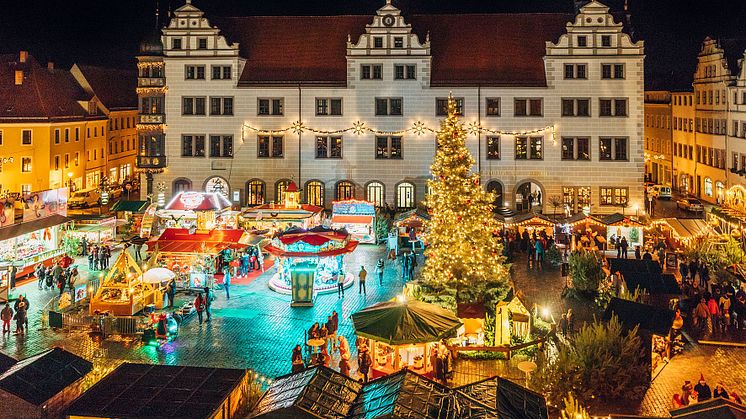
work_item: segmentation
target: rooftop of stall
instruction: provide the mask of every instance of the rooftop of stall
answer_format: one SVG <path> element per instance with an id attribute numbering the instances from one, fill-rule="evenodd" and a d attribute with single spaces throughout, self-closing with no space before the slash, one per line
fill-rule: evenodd
<path id="1" fill-rule="evenodd" d="M 477 400 L 495 410 L 498 418 L 515 419 L 548 419 L 548 411 L 545 396 L 530 390 L 504 378 L 496 376 L 456 388 L 457 391 Z"/>
<path id="2" fill-rule="evenodd" d="M 157 215 L 161 220 L 179 222 L 183 219 L 196 219 L 196 226 L 198 230 L 203 231 L 226 227 L 235 228 L 236 226 L 237 213 L 230 211 L 232 204 L 223 194 L 215 192 L 210 193 L 206 192 L 182 191 L 174 196 L 164 209 L 157 211 Z"/>

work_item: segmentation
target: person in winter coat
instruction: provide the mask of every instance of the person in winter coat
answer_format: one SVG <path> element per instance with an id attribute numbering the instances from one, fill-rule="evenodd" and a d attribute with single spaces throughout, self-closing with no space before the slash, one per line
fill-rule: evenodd
<path id="1" fill-rule="evenodd" d="M 4 307 L 0 313 L 0 318 L 3 324 L 3 336 L 7 332 L 9 335 L 11 331 L 11 325 L 10 323 L 13 317 L 13 311 L 7 302 Z"/>
<path id="2" fill-rule="evenodd" d="M 292 364 L 292 373 L 295 373 L 301 371 L 305 368 L 305 364 L 303 359 L 302 350 L 300 345 L 296 345 L 292 352 L 292 356 L 291 360 Z"/>
<path id="3" fill-rule="evenodd" d="M 166 289 L 166 293 L 168 301 L 168 307 L 173 307 L 176 290 L 176 286 L 175 279 L 172 278 L 168 283 Z"/>
<path id="4" fill-rule="evenodd" d="M 206 321 L 207 322 L 211 322 L 211 307 L 214 300 L 214 296 L 212 292 L 209 287 L 205 287 L 204 289 L 205 295 L 205 312 L 207 316 Z"/>
<path id="5" fill-rule="evenodd" d="M 700 331 L 705 330 L 707 326 L 707 320 L 709 317 L 709 311 L 707 303 L 704 297 L 702 297 L 699 302 L 695 309 L 694 314 L 694 321 L 695 325 L 699 327 Z"/>
<path id="6" fill-rule="evenodd" d="M 712 393 L 710 388 L 707 384 L 704 378 L 703 374 L 701 374 L 700 379 L 698 384 L 694 386 L 694 390 L 697 394 L 697 402 L 703 402 L 712 398 Z"/>
<path id="7" fill-rule="evenodd" d="M 376 265 L 375 271 L 378 275 L 379 281 L 379 285 L 383 285 L 384 267 L 384 262 L 383 258 L 379 258 L 379 259 Z"/>
<path id="8" fill-rule="evenodd" d="M 362 375 L 364 384 L 368 382 L 368 375 L 370 367 L 372 363 L 371 357 L 366 346 L 360 348 L 358 355 L 358 372 Z"/>
<path id="9" fill-rule="evenodd" d="M 361 269 L 359 273 L 359 294 L 366 294 L 366 284 L 367 272 L 364 266 L 361 266 Z"/>
<path id="10" fill-rule="evenodd" d="M 38 289 L 41 290 L 43 289 L 44 285 L 46 269 L 42 263 L 41 263 L 36 267 L 35 274 L 37 276 L 38 282 Z"/>
<path id="11" fill-rule="evenodd" d="M 689 271 L 688 270 L 688 265 L 684 259 L 682 259 L 679 264 L 679 271 L 683 282 L 687 280 L 688 280 Z"/>
<path id="12" fill-rule="evenodd" d="M 717 300 L 711 295 L 707 303 L 708 311 L 711 321 L 713 331 L 718 330 L 719 326 L 720 315 L 720 311 Z"/>
<path id="13" fill-rule="evenodd" d="M 721 398 L 730 399 L 728 391 L 724 389 L 724 387 L 722 383 L 718 383 L 713 393 L 713 397 L 716 398 Z"/>
<path id="14" fill-rule="evenodd" d="M 21 300 L 16 306 L 16 314 L 15 312 L 16 326 L 17 328 L 15 334 L 24 334 L 25 332 L 27 321 L 27 304 L 25 300 Z"/>
<path id="15" fill-rule="evenodd" d="M 203 322 L 203 313 L 205 309 L 205 300 L 202 293 L 199 293 L 196 298 L 194 302 L 194 306 L 196 311 L 197 311 L 199 322 L 201 325 Z"/>
<path id="16" fill-rule="evenodd" d="M 231 274 L 231 269 L 227 268 L 224 271 L 223 287 L 224 287 L 226 295 L 226 299 L 230 301 L 230 296 Z"/>
<path id="17" fill-rule="evenodd" d="M 622 258 L 627 259 L 628 257 L 628 250 L 629 244 L 626 238 L 626 237 L 623 236 L 620 243 L 621 250 L 621 254 Z"/>

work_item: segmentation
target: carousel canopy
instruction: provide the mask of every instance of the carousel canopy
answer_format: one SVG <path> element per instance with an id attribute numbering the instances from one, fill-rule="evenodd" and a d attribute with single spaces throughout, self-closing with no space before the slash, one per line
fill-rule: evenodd
<path id="1" fill-rule="evenodd" d="M 612 315 L 616 315 L 621 325 L 627 329 L 632 329 L 639 326 L 640 329 L 661 336 L 666 336 L 669 332 L 676 314 L 671 310 L 617 298 L 612 298 L 604 314 L 603 319 L 607 321 L 611 319 Z"/>
<path id="2" fill-rule="evenodd" d="M 192 253 L 213 254 L 228 248 L 244 249 L 247 245 L 242 243 L 242 238 L 246 233 L 242 230 L 237 229 L 227 230 L 212 230 L 207 233 L 201 233 L 189 234 L 189 229 L 173 228 L 168 228 L 155 240 L 149 242 L 149 248 L 153 249 L 157 244 L 159 252 L 174 253 Z M 249 239 L 243 239 L 246 244 Z"/>
<path id="3" fill-rule="evenodd" d="M 355 250 L 359 242 L 349 240 L 349 233 L 343 229 L 336 230 L 321 226 L 317 226 L 308 230 L 296 227 L 290 228 L 276 235 L 272 240 L 271 244 L 267 245 L 265 249 L 272 255 L 280 257 L 309 257 L 318 256 L 323 257 L 334 256 L 349 253 Z"/>
<path id="4" fill-rule="evenodd" d="M 166 205 L 165 210 L 192 211 L 218 211 L 232 207 L 230 202 L 222 193 L 213 193 L 201 192 L 188 191 L 179 193 Z"/>
<path id="5" fill-rule="evenodd" d="M 362 310 L 352 315 L 352 318 L 356 332 L 360 336 L 366 337 L 392 345 L 432 342 L 449 337 L 463 324 L 452 312 L 435 305 L 411 300 L 402 303 L 397 301 L 382 302 Z"/>
<path id="6" fill-rule="evenodd" d="M 246 209 L 241 215 L 245 219 L 261 221 L 261 220 L 270 221 L 285 221 L 300 220 L 312 217 L 322 212 L 324 208 L 317 206 L 305 204 L 301 204 L 299 208 L 286 208 L 285 205 L 275 204 L 266 204 Z"/>

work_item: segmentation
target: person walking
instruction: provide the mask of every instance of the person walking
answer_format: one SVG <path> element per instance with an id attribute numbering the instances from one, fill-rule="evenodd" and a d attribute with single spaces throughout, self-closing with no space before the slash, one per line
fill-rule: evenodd
<path id="1" fill-rule="evenodd" d="M 642 257 L 641 252 L 641 246 L 637 245 L 639 246 L 635 246 L 635 250 L 634 255 L 635 253 L 635 259 L 637 260 L 641 260 Z"/>
<path id="2" fill-rule="evenodd" d="M 662 270 L 666 269 L 665 268 L 665 248 L 663 247 L 659 247 L 658 252 L 658 261 Z"/>
<path id="3" fill-rule="evenodd" d="M 709 316 L 709 309 L 706 301 L 703 296 L 695 309 L 693 318 L 694 322 L 694 325 L 698 327 L 700 333 L 707 329 L 707 324 Z"/>
<path id="4" fill-rule="evenodd" d="M 414 277 L 414 272 L 417 265 L 417 256 L 415 252 L 414 251 L 409 254 L 409 256 L 410 260 L 408 266 L 408 279 L 413 281 Z"/>
<path id="5" fill-rule="evenodd" d="M 13 310 L 7 302 L 0 313 L 0 318 L 3 324 L 3 328 L 2 330 L 4 336 L 6 332 L 9 334 L 11 333 L 11 321 L 13 318 Z"/>
<path id="6" fill-rule="evenodd" d="M 327 319 L 325 326 L 327 331 L 327 344 L 329 347 L 329 352 L 333 354 L 336 349 L 337 335 L 337 330 L 332 316 L 330 315 Z"/>
<path id="7" fill-rule="evenodd" d="M 223 286 L 225 290 L 227 300 L 230 300 L 230 296 L 231 274 L 231 270 L 228 266 L 224 269 L 224 273 Z"/>
<path id="8" fill-rule="evenodd" d="M 24 334 L 27 327 L 27 312 L 28 306 L 25 300 L 18 298 L 21 300 L 16 303 L 15 313 L 16 325 L 16 330 L 15 334 Z"/>
<path id="9" fill-rule="evenodd" d="M 622 256 L 625 260 L 626 259 L 628 258 L 628 249 L 629 245 L 627 240 L 626 237 L 623 236 L 621 240 L 621 245 L 620 243 L 621 248 Z"/>
<path id="10" fill-rule="evenodd" d="M 194 302 L 194 306 L 196 311 L 197 311 L 199 322 L 201 325 L 203 322 L 203 312 L 205 308 L 205 300 L 202 293 L 200 292 L 197 296 Z"/>
<path id="11" fill-rule="evenodd" d="M 681 276 L 682 283 L 688 281 L 688 277 L 689 273 L 688 269 L 688 265 L 685 259 L 682 259 L 679 264 L 679 272 Z"/>
<path id="12" fill-rule="evenodd" d="M 87 239 L 84 235 L 81 240 L 81 248 L 83 258 L 88 256 L 88 244 Z"/>
<path id="13" fill-rule="evenodd" d="M 699 264 L 697 259 L 692 259 L 689 263 L 689 276 L 692 282 L 696 281 L 698 279 L 696 278 L 699 268 Z"/>
<path id="14" fill-rule="evenodd" d="M 372 360 L 368 352 L 367 346 L 363 345 L 360 349 L 358 353 L 358 372 L 362 375 L 363 379 L 363 383 L 368 383 L 368 375 L 370 367 L 372 363 Z"/>
<path id="15" fill-rule="evenodd" d="M 611 238 L 612 242 L 615 246 L 617 251 L 617 258 L 621 258 L 621 239 L 617 236 Z"/>
<path id="16" fill-rule="evenodd" d="M 99 247 L 98 245 L 94 245 L 91 252 L 91 256 L 93 260 L 93 263 L 92 270 L 99 270 Z"/>
<path id="17" fill-rule="evenodd" d="M 73 295 L 73 300 L 74 302 L 75 284 L 79 278 L 79 273 L 77 269 L 77 267 L 70 269 L 70 273 L 68 276 L 68 289 Z"/>
<path id="18" fill-rule="evenodd" d="M 536 260 L 536 267 L 538 270 L 542 270 L 543 266 L 544 254 L 544 245 L 542 241 L 543 240 L 538 240 L 535 242 Z"/>
<path id="19" fill-rule="evenodd" d="M 343 270 L 339 269 L 341 270 L 336 274 L 337 288 L 338 298 L 344 298 L 344 293 L 345 295 L 344 288 L 345 274 Z"/>
<path id="20" fill-rule="evenodd" d="M 706 263 L 703 262 L 699 267 L 700 283 L 701 288 L 706 291 L 708 289 L 709 275 L 709 269 Z"/>
<path id="21" fill-rule="evenodd" d="M 173 277 L 168 283 L 166 287 L 166 293 L 168 301 L 168 307 L 173 307 L 176 289 L 175 279 Z"/>
<path id="22" fill-rule="evenodd" d="M 366 284 L 367 272 L 364 266 L 361 266 L 361 269 L 359 273 L 359 294 L 361 293 L 365 295 L 366 293 Z"/>
<path id="23" fill-rule="evenodd" d="M 294 373 L 301 371 L 305 368 L 305 364 L 303 358 L 301 346 L 298 343 L 292 352 L 292 359 L 291 357 L 292 367 L 291 372 Z"/>
<path id="24" fill-rule="evenodd" d="M 719 329 L 720 310 L 718 304 L 714 296 L 710 295 L 710 296 L 707 302 L 708 311 L 712 327 L 712 331 L 718 331 Z"/>
<path id="25" fill-rule="evenodd" d="M 408 281 L 409 265 L 410 260 L 409 260 L 408 256 L 408 252 L 404 251 L 402 255 L 400 261 L 402 269 L 402 279 L 404 282 Z"/>
<path id="26" fill-rule="evenodd" d="M 206 322 L 211 322 L 211 307 L 214 300 L 214 296 L 209 287 L 205 287 L 204 289 L 205 293 L 205 302 Z"/>
<path id="27" fill-rule="evenodd" d="M 38 290 L 42 290 L 44 286 L 46 269 L 43 264 L 44 263 L 41 263 L 36 267 L 35 274 L 37 276 L 38 284 Z"/>
<path id="28" fill-rule="evenodd" d="M 383 285 L 384 267 L 384 262 L 383 258 L 379 258 L 379 259 L 376 265 L 375 271 L 378 275 L 379 283 L 379 285 Z"/>
<path id="29" fill-rule="evenodd" d="M 95 266 L 94 264 L 95 256 L 92 248 L 91 250 L 87 256 L 89 266 L 89 270 L 91 271 L 95 270 L 94 268 Z"/>

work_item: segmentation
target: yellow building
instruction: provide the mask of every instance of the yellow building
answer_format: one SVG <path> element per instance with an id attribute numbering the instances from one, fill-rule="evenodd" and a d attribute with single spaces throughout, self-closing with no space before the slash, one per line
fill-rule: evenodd
<path id="1" fill-rule="evenodd" d="M 68 71 L 56 69 L 51 63 L 44 67 L 24 50 L 18 54 L 0 54 L 0 142 L 0 191 L 7 193 L 28 192 L 72 185 L 76 188 L 89 187 L 91 177 L 87 183 L 86 172 L 96 168 L 98 163 L 106 161 L 105 153 L 97 151 L 88 159 L 89 147 L 97 148 L 106 138 L 106 116 L 100 113 L 95 98 L 85 92 Z"/>

